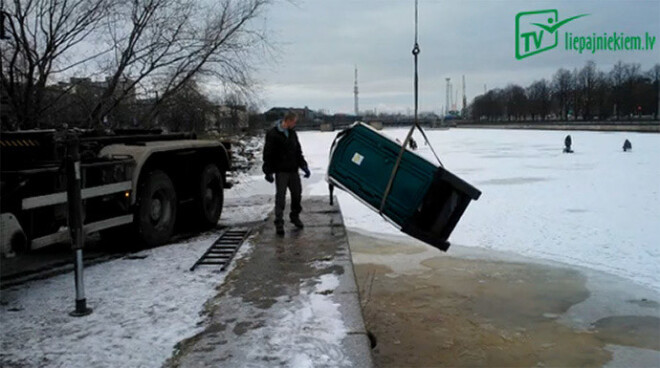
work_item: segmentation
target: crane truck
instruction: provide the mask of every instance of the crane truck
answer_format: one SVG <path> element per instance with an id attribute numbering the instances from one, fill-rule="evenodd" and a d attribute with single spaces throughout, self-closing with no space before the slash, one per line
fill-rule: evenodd
<path id="1" fill-rule="evenodd" d="M 132 243 L 154 246 L 166 243 L 174 233 L 177 221 L 187 220 L 200 228 L 208 229 L 216 225 L 221 215 L 224 197 L 223 190 L 231 186 L 227 181 L 227 173 L 231 168 L 230 144 L 210 140 L 199 140 L 192 134 L 180 133 L 166 134 L 156 130 L 119 130 L 107 133 L 69 129 L 65 130 L 39 130 L 4 132 L 0 135 L 0 249 L 3 256 L 10 257 L 18 252 L 34 250 L 71 239 L 67 225 L 67 181 L 65 158 L 75 149 L 80 159 L 74 171 L 80 182 L 83 213 L 84 233 L 100 232 L 102 236 L 111 239 L 132 237 Z"/>

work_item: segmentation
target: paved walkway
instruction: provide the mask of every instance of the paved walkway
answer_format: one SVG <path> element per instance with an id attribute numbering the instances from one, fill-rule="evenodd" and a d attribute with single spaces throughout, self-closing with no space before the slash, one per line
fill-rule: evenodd
<path id="1" fill-rule="evenodd" d="M 205 305 L 209 315 L 205 330 L 195 336 L 180 343 L 178 353 L 166 364 L 171 367 L 205 367 L 216 366 L 239 367 L 281 366 L 314 367 L 372 367 L 372 361 L 369 340 L 365 330 L 346 232 L 338 205 L 330 206 L 327 197 L 304 198 L 302 219 L 305 224 L 304 230 L 297 230 L 289 223 L 285 224 L 285 237 L 276 236 L 271 218 L 253 230 L 250 240 L 254 245 L 250 254 L 241 259 L 218 291 L 218 295 Z"/>

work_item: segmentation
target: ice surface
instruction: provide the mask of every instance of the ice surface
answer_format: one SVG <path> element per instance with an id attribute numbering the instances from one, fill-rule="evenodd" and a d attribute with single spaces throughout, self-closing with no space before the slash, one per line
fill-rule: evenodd
<path id="1" fill-rule="evenodd" d="M 545 259 L 592 268 L 624 277 L 660 291 L 660 134 L 609 132 L 460 129 L 445 130 L 425 130 L 432 144 L 447 169 L 475 186 L 483 192 L 479 200 L 471 203 L 450 238 L 451 243 L 514 252 L 528 257 Z M 336 191 L 347 226 L 381 234 L 404 235 L 350 195 L 341 191 Z M 337 132 L 301 132 L 300 138 L 312 170 L 321 177 L 327 168 L 329 148 Z M 437 163 L 421 135 L 415 131 L 419 154 Z M 327 183 L 316 180 L 305 190 L 311 194 L 328 195 Z M 563 141 L 566 134 L 572 134 L 574 154 L 562 154 Z M 403 141 L 408 129 L 385 129 L 385 134 Z M 633 144 L 633 152 L 622 153 L 622 143 L 627 137 Z"/>

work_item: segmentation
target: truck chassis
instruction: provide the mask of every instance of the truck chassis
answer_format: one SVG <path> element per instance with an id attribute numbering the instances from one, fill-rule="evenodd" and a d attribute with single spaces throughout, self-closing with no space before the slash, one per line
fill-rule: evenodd
<path id="1" fill-rule="evenodd" d="M 127 131 L 98 135 L 92 132 L 41 130 L 42 131 L 3 132 L 0 141 L 2 165 L 0 169 L 1 188 L 0 199 L 0 244 L 3 256 L 11 256 L 17 252 L 37 249 L 69 240 L 65 160 L 74 144 L 81 154 L 79 164 L 75 169 L 80 178 L 84 228 L 85 234 L 100 231 L 105 238 L 114 239 L 132 237 L 142 244 L 152 247 L 167 242 L 173 234 L 177 222 L 188 222 L 200 229 L 206 229 L 216 225 L 221 214 L 224 197 L 223 189 L 230 186 L 226 181 L 226 173 L 230 168 L 229 146 L 216 141 L 196 140 L 194 136 L 183 134 L 166 134 L 150 131 Z"/>

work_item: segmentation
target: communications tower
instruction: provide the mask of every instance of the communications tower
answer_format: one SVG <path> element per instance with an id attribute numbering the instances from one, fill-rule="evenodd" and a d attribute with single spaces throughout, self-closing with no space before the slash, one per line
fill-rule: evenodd
<path id="1" fill-rule="evenodd" d="M 447 115 L 449 112 L 451 104 L 452 87 L 449 76 L 446 78 L 446 97 L 445 110 L 444 115 Z"/>
<path id="2" fill-rule="evenodd" d="M 466 94 L 465 79 L 465 75 L 463 75 L 462 78 L 462 108 L 461 113 L 462 117 L 465 117 L 467 112 Z"/>
<path id="3" fill-rule="evenodd" d="M 355 66 L 355 70 L 354 89 L 354 112 L 357 117 L 359 115 L 358 96 L 358 73 L 357 66 Z"/>

